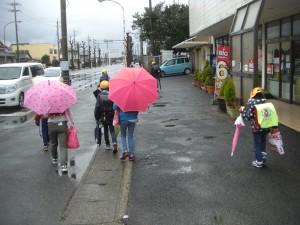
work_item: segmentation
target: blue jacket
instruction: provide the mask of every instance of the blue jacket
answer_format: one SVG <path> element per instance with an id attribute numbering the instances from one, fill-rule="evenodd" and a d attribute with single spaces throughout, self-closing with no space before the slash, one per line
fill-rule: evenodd
<path id="1" fill-rule="evenodd" d="M 126 121 L 131 120 L 137 120 L 138 116 L 138 112 L 134 111 L 128 112 L 123 112 L 114 102 L 113 109 L 116 110 L 120 110 L 120 120 L 123 121 L 128 120 Z"/>

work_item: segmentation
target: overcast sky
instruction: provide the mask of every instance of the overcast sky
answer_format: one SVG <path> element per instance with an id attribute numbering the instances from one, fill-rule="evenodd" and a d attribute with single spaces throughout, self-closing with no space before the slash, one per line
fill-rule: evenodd
<path id="1" fill-rule="evenodd" d="M 60 0 L 1 0 L 0 7 L 0 15 L 1 41 L 4 42 L 4 30 L 5 24 L 5 41 L 8 46 L 12 43 L 16 43 L 16 36 L 14 23 L 7 25 L 10 21 L 14 21 L 13 5 L 10 5 L 15 1 L 17 12 L 17 20 L 22 21 L 19 25 L 18 34 L 19 43 L 48 43 L 57 44 L 57 21 L 59 21 L 59 32 L 61 35 L 60 20 Z M 76 41 L 83 41 L 87 42 L 89 36 L 92 41 L 94 39 L 99 41 L 107 39 L 119 40 L 123 40 L 123 12 L 121 6 L 113 2 L 108 1 L 100 3 L 98 0 L 66 0 L 67 18 L 67 25 L 68 39 L 75 34 Z M 149 0 L 114 0 L 123 6 L 125 17 L 126 32 L 138 32 L 132 31 L 131 27 L 133 19 L 132 16 L 135 12 L 144 12 L 144 7 L 149 7 Z M 166 5 L 175 3 L 184 4 L 188 4 L 188 0 L 165 0 Z M 152 8 L 158 3 L 164 1 L 162 0 L 152 0 Z M 114 44 L 122 46 L 122 43 L 114 42 Z M 106 48 L 106 46 L 100 46 L 100 48 Z M 138 39 L 138 34 L 134 36 Z"/>

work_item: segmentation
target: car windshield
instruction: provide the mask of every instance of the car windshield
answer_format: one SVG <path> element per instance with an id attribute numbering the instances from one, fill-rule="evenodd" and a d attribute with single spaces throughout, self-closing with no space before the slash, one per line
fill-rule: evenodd
<path id="1" fill-rule="evenodd" d="M 21 71 L 22 68 L 20 67 L 0 67 L 0 80 L 5 80 L 18 79 L 20 77 Z"/>
<path id="2" fill-rule="evenodd" d="M 46 69 L 44 70 L 45 74 L 44 76 L 47 77 L 59 77 L 60 75 L 60 70 L 48 70 Z"/>

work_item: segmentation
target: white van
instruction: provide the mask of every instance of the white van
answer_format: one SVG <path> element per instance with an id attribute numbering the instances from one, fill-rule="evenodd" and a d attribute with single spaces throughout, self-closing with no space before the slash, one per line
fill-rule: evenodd
<path id="1" fill-rule="evenodd" d="M 44 71 L 43 67 L 41 63 L 34 63 L 31 62 L 27 63 L 16 63 L 4 64 L 0 65 L 0 107 L 5 106 L 18 106 L 23 107 L 24 101 L 24 93 L 33 85 L 32 78 L 36 76 L 44 75 Z"/>

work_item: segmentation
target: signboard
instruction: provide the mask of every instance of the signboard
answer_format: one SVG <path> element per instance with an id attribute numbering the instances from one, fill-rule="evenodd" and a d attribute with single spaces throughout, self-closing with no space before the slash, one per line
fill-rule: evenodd
<path id="1" fill-rule="evenodd" d="M 250 73 L 254 73 L 254 59 L 249 59 L 248 62 L 248 70 Z"/>
<path id="2" fill-rule="evenodd" d="M 229 74 L 230 62 L 230 50 L 229 46 L 218 46 L 217 51 L 217 60 L 216 73 L 215 92 L 217 95 L 219 92 L 219 90 L 224 80 L 228 75 Z"/>

